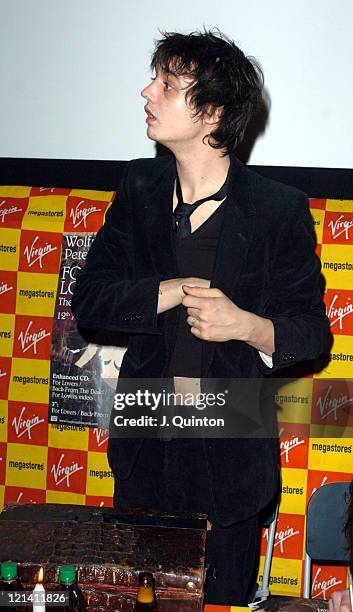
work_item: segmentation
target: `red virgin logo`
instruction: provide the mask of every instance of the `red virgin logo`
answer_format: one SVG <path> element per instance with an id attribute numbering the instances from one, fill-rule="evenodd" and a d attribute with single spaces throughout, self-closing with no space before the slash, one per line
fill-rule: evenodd
<path id="1" fill-rule="evenodd" d="M 69 464 L 65 464 L 65 453 L 62 453 L 57 463 L 52 465 L 51 472 L 53 476 L 54 481 L 56 485 L 65 484 L 68 489 L 71 485 L 71 479 L 74 474 L 83 470 L 83 466 L 78 463 L 77 461 L 73 461 Z"/>
<path id="2" fill-rule="evenodd" d="M 335 293 L 329 301 L 326 300 L 326 309 L 327 315 L 330 320 L 331 326 L 337 325 L 341 331 L 344 329 L 344 320 L 348 317 L 353 314 L 353 305 L 351 295 L 341 296 L 341 301 L 338 293 Z"/>
<path id="3" fill-rule="evenodd" d="M 301 559 L 304 534 L 304 517 L 299 515 L 285 514 L 279 513 L 275 535 L 274 548 L 274 556 L 279 557 L 294 559 Z M 265 542 L 268 541 L 269 528 L 263 530 L 263 536 L 261 546 L 261 554 L 265 554 Z"/>
<path id="4" fill-rule="evenodd" d="M 85 451 L 65 449 L 61 449 L 48 447 L 47 478 L 47 489 L 56 490 L 84 494 L 86 485 L 87 455 Z"/>
<path id="5" fill-rule="evenodd" d="M 290 463 L 290 453 L 296 448 L 304 444 L 306 440 L 300 439 L 297 435 L 292 437 L 281 441 L 280 444 L 280 455 L 283 459 L 285 463 Z M 281 436 L 283 432 L 283 428 L 279 430 L 279 435 Z"/>
<path id="6" fill-rule="evenodd" d="M 24 315 L 17 315 L 15 323 L 15 340 L 13 351 L 14 357 L 23 357 L 41 359 L 46 359 L 50 358 L 51 350 L 51 335 L 52 319 L 49 317 L 31 317 Z"/>
<path id="7" fill-rule="evenodd" d="M 351 397 L 346 393 L 341 393 L 336 396 L 333 393 L 333 386 L 330 384 L 324 396 L 317 397 L 317 405 L 319 409 L 322 420 L 326 419 L 327 417 L 331 415 L 337 420 L 337 414 L 340 409 L 345 406 L 353 402 L 353 397 Z"/>
<path id="8" fill-rule="evenodd" d="M 32 429 L 45 422 L 44 418 L 40 418 L 38 415 L 34 415 L 31 417 L 25 417 L 26 408 L 27 407 L 23 406 L 20 413 L 18 417 L 13 417 L 12 423 L 18 439 L 27 434 L 28 440 L 32 440 L 31 433 Z"/>
<path id="9" fill-rule="evenodd" d="M 3 225 L 4 224 L 7 216 L 22 212 L 23 209 L 18 207 L 15 205 L 8 205 L 7 209 L 6 207 L 6 200 L 2 200 L 0 203 L 0 221 Z"/>
<path id="10" fill-rule="evenodd" d="M 352 227 L 353 229 L 353 213 L 347 212 L 341 212 L 325 211 L 325 217 L 323 235 L 323 243 L 332 244 L 334 243 L 339 244 L 348 244 L 352 242 L 353 236 Z"/>
<path id="11" fill-rule="evenodd" d="M 39 243 L 40 238 L 37 234 L 31 244 L 26 246 L 24 250 L 24 254 L 28 265 L 28 267 L 32 267 L 35 263 L 39 262 L 39 267 L 43 269 L 43 258 L 53 252 L 57 250 L 58 247 L 46 242 L 44 246 L 40 246 Z"/>
<path id="12" fill-rule="evenodd" d="M 331 219 L 328 224 L 329 229 L 330 228 L 333 239 L 337 239 L 339 236 L 343 235 L 347 241 L 351 238 L 350 231 L 353 226 L 353 220 L 345 219 L 345 217 L 342 213 L 337 219 Z"/>
<path id="13" fill-rule="evenodd" d="M 20 256 L 19 271 L 26 271 L 44 273 L 58 273 L 60 265 L 60 256 L 62 235 L 56 232 L 37 232 L 29 230 L 21 230 Z"/>
<path id="14" fill-rule="evenodd" d="M 9 285 L 5 282 L 0 281 L 0 296 L 1 296 L 10 291 L 14 289 L 14 287 Z"/>
<path id="15" fill-rule="evenodd" d="M 25 330 L 19 333 L 18 338 L 23 353 L 27 352 L 28 350 L 32 348 L 35 355 L 37 354 L 37 348 L 38 344 L 46 338 L 50 336 L 50 332 L 46 331 L 43 327 L 37 332 L 33 331 L 33 322 L 34 321 L 30 320 Z"/>
<path id="16" fill-rule="evenodd" d="M 109 434 L 108 430 L 97 427 L 93 428 L 89 428 L 89 435 L 88 450 L 95 452 L 99 451 L 101 452 L 106 451 Z"/>
<path id="17" fill-rule="evenodd" d="M 72 220 L 73 226 L 75 229 L 82 224 L 85 229 L 87 229 L 87 224 L 86 226 L 87 218 L 92 214 L 101 211 L 103 209 L 98 208 L 93 205 L 84 207 L 85 200 L 80 200 L 74 209 L 73 207 L 70 212 L 70 219 Z"/>
<path id="18" fill-rule="evenodd" d="M 343 581 L 335 576 L 330 575 L 326 580 L 323 576 L 322 568 L 318 567 L 316 571 L 313 576 L 312 587 L 312 598 L 328 599 L 330 595 L 329 591 L 332 589 L 333 590 L 338 586 L 343 584 Z"/>
<path id="19" fill-rule="evenodd" d="M 345 426 L 353 424 L 353 413 L 352 409 L 353 399 L 353 383 L 348 379 L 344 380 L 320 381 L 314 381 L 313 394 L 312 422 L 320 424 L 324 423 L 335 425 L 339 424 Z"/>

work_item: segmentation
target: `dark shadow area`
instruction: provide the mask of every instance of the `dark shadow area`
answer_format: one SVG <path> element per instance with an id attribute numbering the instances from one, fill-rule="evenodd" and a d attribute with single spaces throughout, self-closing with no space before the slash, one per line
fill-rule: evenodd
<path id="1" fill-rule="evenodd" d="M 169 155 L 173 155 L 171 151 L 166 147 L 163 145 L 159 143 L 155 143 L 155 156 L 157 157 L 161 157 Z"/>
<path id="2" fill-rule="evenodd" d="M 255 112 L 246 129 L 243 139 L 240 144 L 236 147 L 235 152 L 238 158 L 246 165 L 249 160 L 257 139 L 265 133 L 269 118 L 271 103 L 268 91 L 264 89 L 263 96 Z"/>
<path id="3" fill-rule="evenodd" d="M 116 332 L 104 330 L 92 330 L 78 326 L 78 330 L 83 339 L 88 343 L 111 346 L 126 347 L 128 346 L 129 335 L 125 334 L 121 332 Z"/>
<path id="4" fill-rule="evenodd" d="M 107 190 L 117 191 L 119 186 L 127 161 L 51 159 L 39 158 L 11 158 L 1 157 L 0 162 L 0 184 L 9 186 L 14 185 L 56 188 Z M 260 166 L 251 164 L 248 166 L 263 176 L 282 182 L 302 190 L 312 198 L 335 199 L 352 199 L 353 169 L 277 166 Z M 157 147 L 161 155 L 169 155 L 172 153 L 165 147 Z"/>

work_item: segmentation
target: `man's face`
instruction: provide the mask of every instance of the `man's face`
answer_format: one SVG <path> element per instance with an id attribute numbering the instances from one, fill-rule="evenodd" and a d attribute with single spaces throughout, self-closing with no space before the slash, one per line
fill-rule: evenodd
<path id="1" fill-rule="evenodd" d="M 199 143 L 204 135 L 210 132 L 209 128 L 200 117 L 196 117 L 194 112 L 185 98 L 186 92 L 193 82 L 192 77 L 179 76 L 171 70 L 167 72 L 159 69 L 149 85 L 142 90 L 141 94 L 146 100 L 145 110 L 147 114 L 146 120 L 148 137 L 166 146 L 172 150 L 177 149 L 184 144 Z"/>

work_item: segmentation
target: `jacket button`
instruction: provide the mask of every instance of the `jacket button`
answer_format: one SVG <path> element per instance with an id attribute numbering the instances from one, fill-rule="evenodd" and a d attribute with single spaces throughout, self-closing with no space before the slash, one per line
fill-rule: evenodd
<path id="1" fill-rule="evenodd" d="M 295 359 L 295 355 L 291 353 L 285 353 L 283 356 L 283 361 L 286 361 Z"/>

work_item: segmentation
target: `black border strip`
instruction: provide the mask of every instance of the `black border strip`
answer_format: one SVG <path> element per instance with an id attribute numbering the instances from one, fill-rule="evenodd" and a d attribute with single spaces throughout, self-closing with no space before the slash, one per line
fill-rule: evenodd
<path id="1" fill-rule="evenodd" d="M 42 187 L 66 187 L 88 189 L 117 190 L 126 161 L 53 159 L 35 158 L 0 158 L 0 185 L 24 185 Z M 264 176 L 298 188 L 307 193 L 310 197 L 342 199 L 353 199 L 353 170 L 346 169 L 249 165 L 249 167 Z"/>
<path id="2" fill-rule="evenodd" d="M 62 187 L 105 190 L 116 190 L 120 180 L 126 161 L 87 160 L 20 158 L 0 158 L 0 184 L 5 185 L 22 185 L 42 187 Z"/>
<path id="3" fill-rule="evenodd" d="M 340 199 L 353 199 L 353 169 L 318 168 L 310 167 L 262 166 L 248 166 L 263 176 L 273 179 L 300 189 L 306 193 L 311 197 L 319 198 Z"/>

